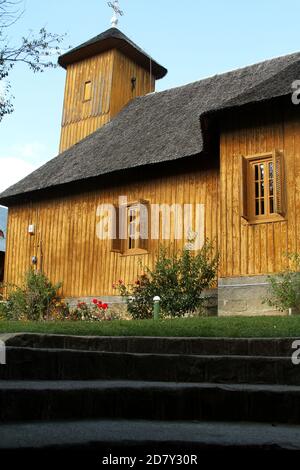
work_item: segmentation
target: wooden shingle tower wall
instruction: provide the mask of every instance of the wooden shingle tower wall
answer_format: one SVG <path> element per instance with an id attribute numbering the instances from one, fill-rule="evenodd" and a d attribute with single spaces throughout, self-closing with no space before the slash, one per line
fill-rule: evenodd
<path id="1" fill-rule="evenodd" d="M 67 70 L 60 142 L 60 152 L 63 152 L 98 129 L 108 122 L 129 102 L 135 98 L 155 91 L 155 80 L 163 77 L 168 72 L 160 66 L 128 39 L 125 35 L 115 28 L 111 29 L 60 57 L 59 64 Z"/>

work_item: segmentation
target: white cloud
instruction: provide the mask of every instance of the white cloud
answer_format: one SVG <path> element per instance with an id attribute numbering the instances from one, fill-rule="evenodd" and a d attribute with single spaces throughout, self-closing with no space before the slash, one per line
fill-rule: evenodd
<path id="1" fill-rule="evenodd" d="M 16 183 L 32 172 L 47 161 L 46 148 L 45 146 L 38 142 L 34 142 L 30 143 L 26 143 L 22 145 L 14 145 L 1 151 L 2 156 L 0 156 L 0 192 L 6 189 L 10 186 Z"/>
<path id="2" fill-rule="evenodd" d="M 8 157 L 9 158 L 0 158 L 0 192 L 1 192 L 10 186 L 16 183 L 22 179 L 36 169 L 38 165 L 34 165 L 21 159 Z"/>

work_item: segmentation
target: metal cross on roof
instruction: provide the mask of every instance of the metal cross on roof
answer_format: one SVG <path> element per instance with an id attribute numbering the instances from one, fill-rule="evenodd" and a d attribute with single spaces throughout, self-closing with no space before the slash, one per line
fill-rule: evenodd
<path id="1" fill-rule="evenodd" d="M 124 14 L 124 12 L 120 9 L 119 2 L 118 0 L 114 0 L 113 2 L 108 2 L 108 6 L 114 10 L 114 12 L 111 22 L 112 27 L 117 27 L 118 23 L 118 16 L 123 16 Z"/>

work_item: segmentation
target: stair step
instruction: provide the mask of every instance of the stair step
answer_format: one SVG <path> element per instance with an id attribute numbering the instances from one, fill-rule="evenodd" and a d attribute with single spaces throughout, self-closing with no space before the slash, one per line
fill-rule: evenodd
<path id="1" fill-rule="evenodd" d="M 16 348 L 8 347 L 6 357 L 7 366 L 0 366 L 0 379 L 29 380 L 85 380 L 94 379 L 137 380 L 189 382 L 251 383 L 300 385 L 300 366 L 293 365 L 290 358 L 282 357 L 224 356 L 207 356 L 160 354 L 115 353 L 90 351 L 79 351 L 62 349 L 46 349 Z"/>
<path id="2" fill-rule="evenodd" d="M 193 338 L 141 337 L 88 337 L 57 335 L 50 335 L 23 333 L 15 334 L 0 335 L 0 339 L 6 342 L 6 346 L 19 347 L 68 349 L 136 353 L 173 354 L 210 355 L 231 355 L 254 356 L 271 356 L 290 357 L 293 351 L 292 344 L 297 338 L 201 338 L 197 337 Z"/>
<path id="3" fill-rule="evenodd" d="M 247 385 L 235 384 L 231 385 L 211 384 L 196 384 L 132 381 L 0 381 L 0 421 L 5 422 L 10 421 L 76 419 L 94 419 L 98 418 L 117 419 L 176 420 L 218 421 L 246 421 L 300 424 L 300 387 L 296 386 L 270 385 Z"/>
<path id="4" fill-rule="evenodd" d="M 51 448 L 51 457 L 55 451 L 64 450 L 70 450 L 70 458 L 76 450 L 83 451 L 96 452 L 98 463 L 101 456 L 115 455 L 115 449 L 124 449 L 121 455 L 134 457 L 139 449 L 146 449 L 145 458 L 147 454 L 158 453 L 172 453 L 176 455 L 210 449 L 291 450 L 300 450 L 300 426 L 274 425 L 256 423 L 192 422 L 167 422 L 143 421 L 125 421 L 95 420 L 93 421 L 47 422 L 31 423 L 7 424 L 0 426 L 0 443 L 1 455 L 6 450 L 17 452 L 28 450 L 36 451 Z"/>

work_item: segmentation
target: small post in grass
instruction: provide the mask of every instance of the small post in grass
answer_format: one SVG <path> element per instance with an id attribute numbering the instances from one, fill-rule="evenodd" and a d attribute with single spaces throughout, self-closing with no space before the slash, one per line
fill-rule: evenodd
<path id="1" fill-rule="evenodd" d="M 153 299 L 154 305 L 153 312 L 153 316 L 154 320 L 159 320 L 160 316 L 160 304 L 161 298 L 159 296 L 155 296 Z"/>

